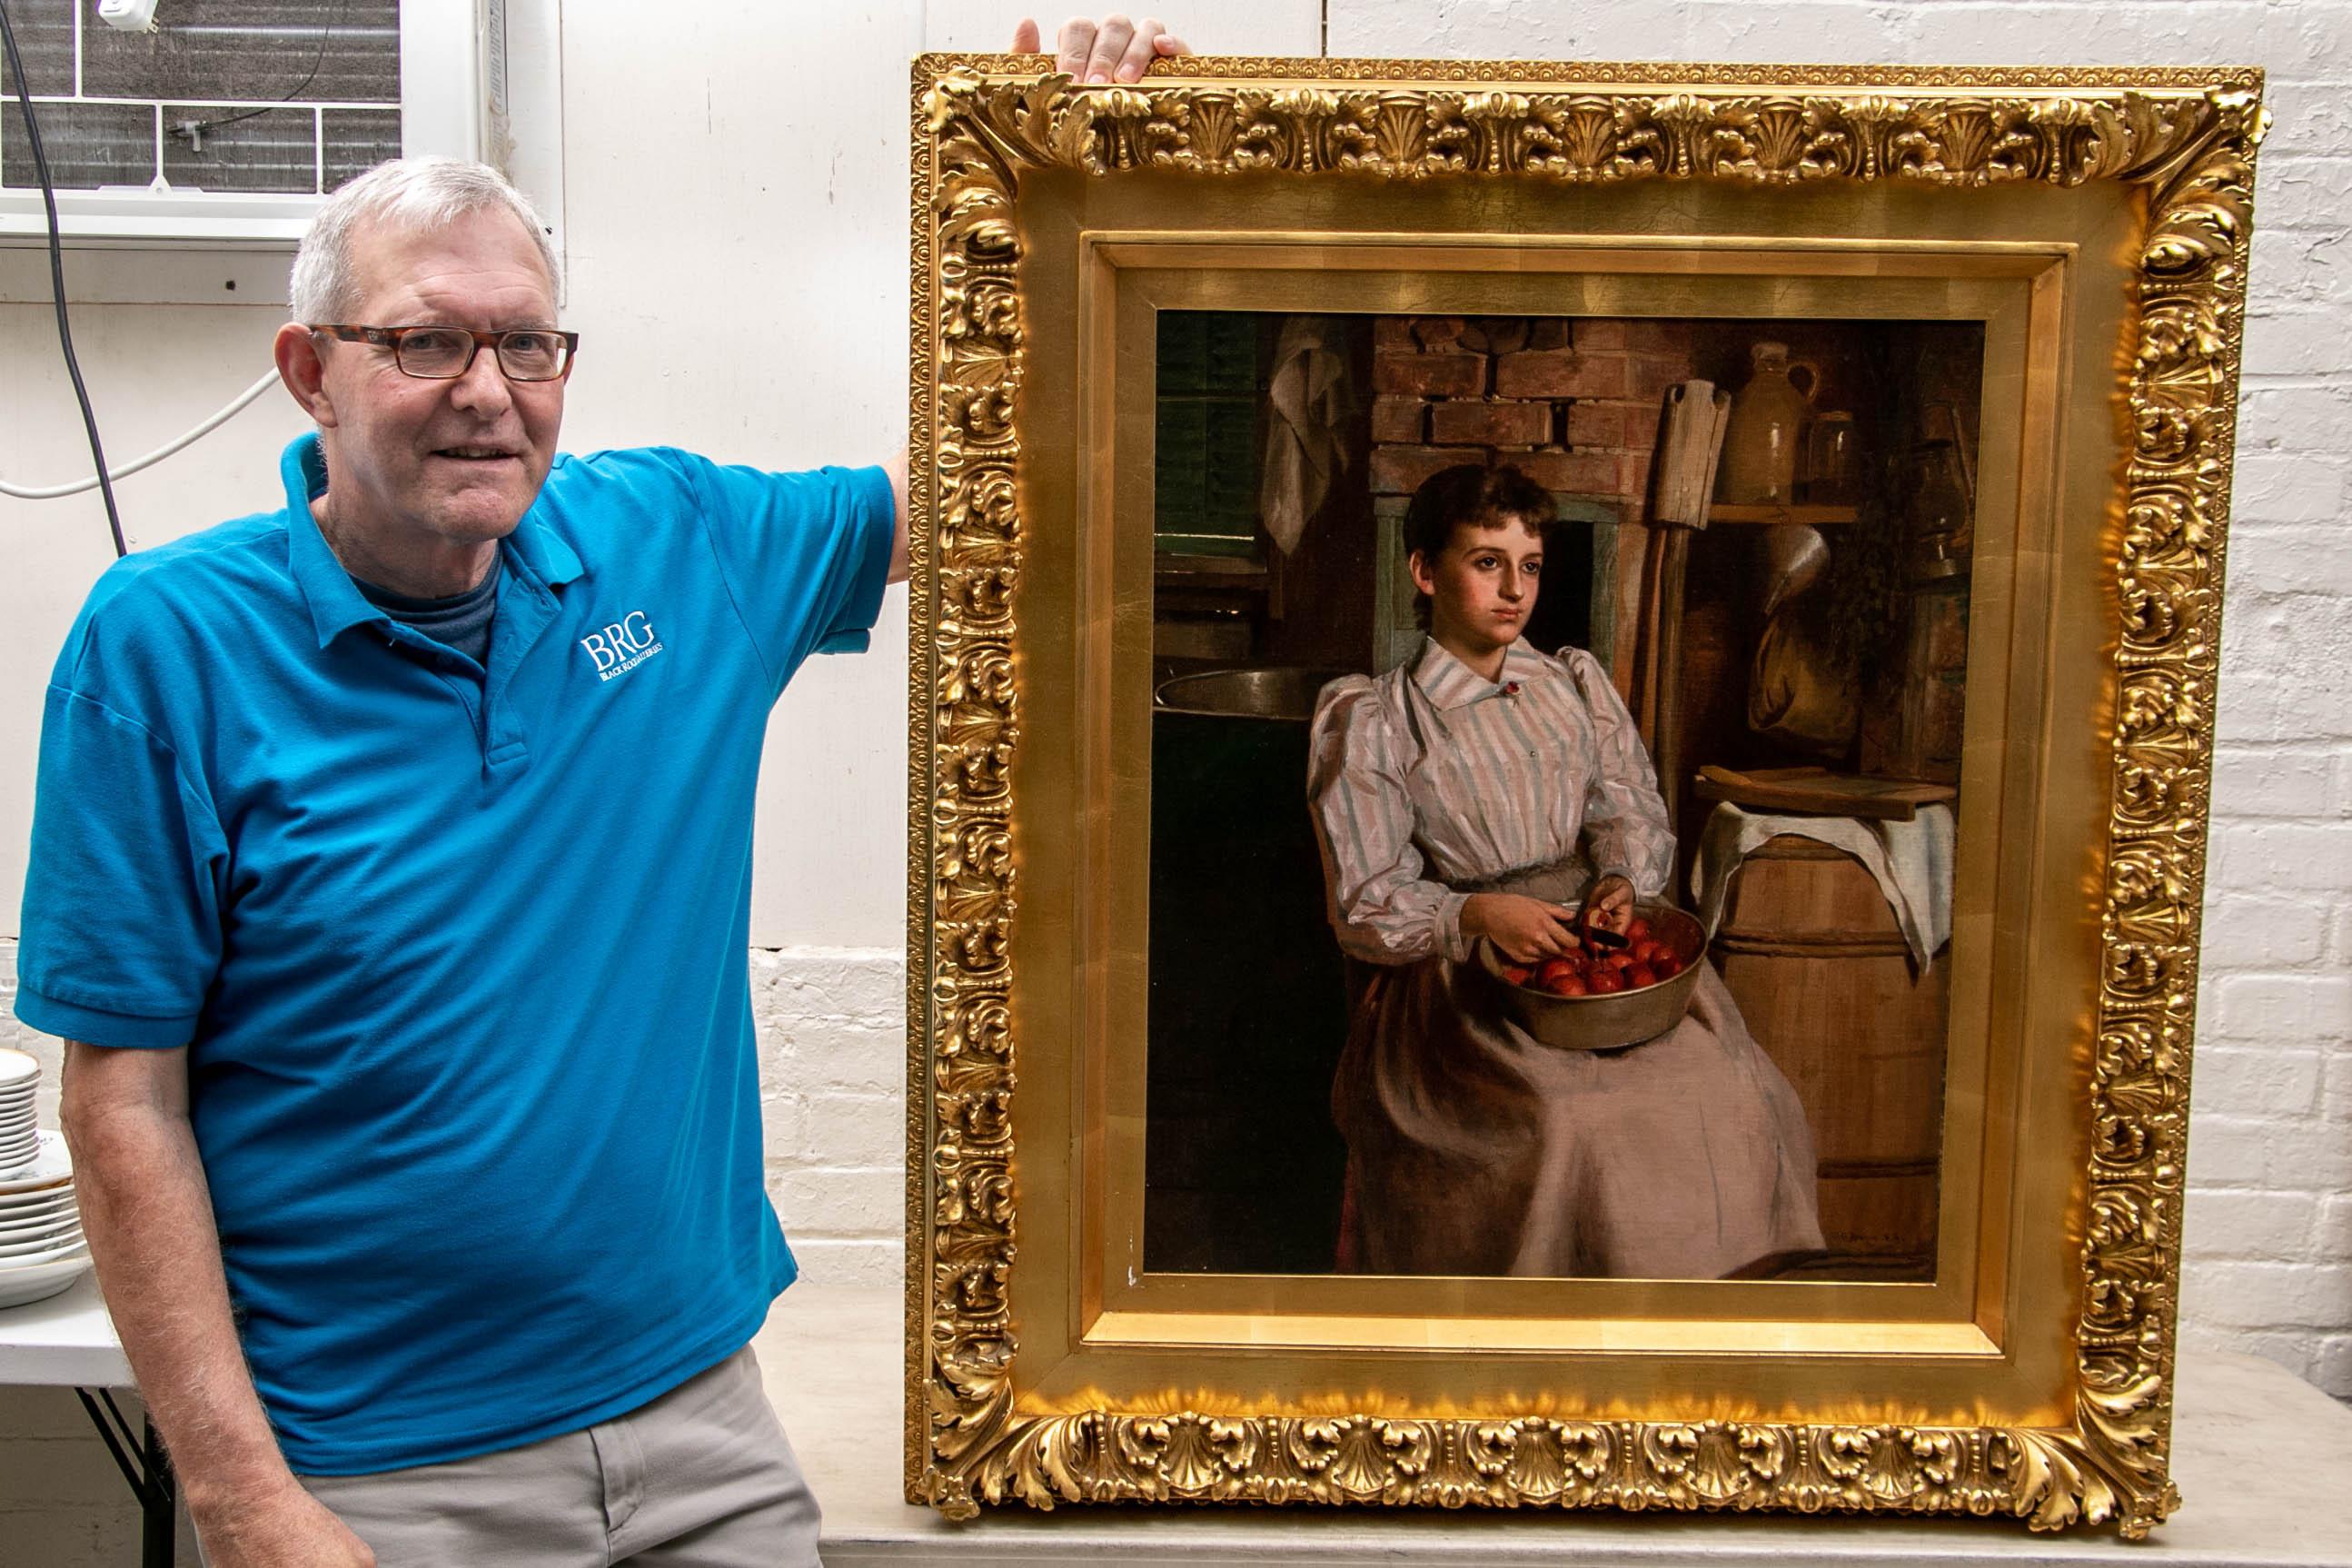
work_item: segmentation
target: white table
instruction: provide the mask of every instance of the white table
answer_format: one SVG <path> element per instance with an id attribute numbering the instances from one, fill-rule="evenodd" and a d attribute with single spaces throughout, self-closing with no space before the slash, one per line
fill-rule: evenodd
<path id="1" fill-rule="evenodd" d="M 2126 1548 L 2104 1530 L 2032 1537 L 2016 1521 L 1874 1520 L 1832 1523 L 1790 1516 L 1677 1519 L 1608 1515 L 1432 1516 L 1416 1510 L 1065 1508 L 1050 1517 L 1009 1508 L 959 1527 L 900 1497 L 902 1397 L 901 1300 L 896 1291 L 801 1288 L 782 1297 L 756 1342 L 766 1384 L 824 1510 L 823 1556 L 835 1568 L 1345 1568 L 1369 1562 L 1469 1568 L 1784 1568 L 1792 1560 L 1837 1568 L 2102 1568 L 2127 1554 L 2139 1568 L 2352 1568 L 2352 1412 L 2276 1366 L 2250 1356 L 2183 1352 L 2179 1371 L 2173 1469 L 2187 1503 L 2145 1543 Z M 59 1298 L 0 1312 L 0 1383 L 102 1389 L 131 1386 L 129 1368 L 89 1277 Z M 144 1563 L 170 1564 L 173 1547 L 170 1477 L 150 1430 L 142 1444 L 105 1428 L 99 1401 L 83 1394 L 134 1487 L 143 1486 L 131 1456 L 137 1453 L 163 1484 L 142 1491 Z"/>
<path id="2" fill-rule="evenodd" d="M 45 1300 L 0 1310 L 0 1385 L 73 1387 L 139 1500 L 142 1511 L 142 1562 L 145 1568 L 172 1568 L 176 1550 L 175 1491 L 168 1462 L 151 1423 L 135 1434 L 112 1397 L 112 1389 L 134 1387 L 131 1371 L 91 1273 L 86 1273 L 68 1290 Z"/>
<path id="3" fill-rule="evenodd" d="M 2126 1545 L 2108 1529 L 2032 1535 L 2021 1521 L 1888 1517 L 1828 1521 L 1792 1515 L 1683 1516 L 1232 1507 L 1063 1507 L 1047 1516 L 1021 1508 L 996 1509 L 962 1526 L 905 1502 L 901 1493 L 904 1374 L 899 1293 L 796 1286 L 780 1300 L 756 1342 L 766 1384 L 824 1510 L 823 1559 L 829 1568 L 2113 1568 L 2128 1557 L 2133 1568 L 2352 1568 L 2352 1411 L 2276 1365 L 2249 1355 L 2183 1352 L 2178 1370 L 2173 1470 L 2185 1504 L 2144 1543 Z"/>

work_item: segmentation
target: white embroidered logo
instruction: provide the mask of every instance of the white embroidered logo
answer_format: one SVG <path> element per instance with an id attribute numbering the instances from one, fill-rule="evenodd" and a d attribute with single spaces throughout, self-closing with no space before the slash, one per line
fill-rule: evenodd
<path id="1" fill-rule="evenodd" d="M 631 611 L 621 622 L 610 625 L 578 640 L 592 659 L 600 681 L 607 681 L 627 672 L 663 650 L 664 645 L 642 611 Z"/>

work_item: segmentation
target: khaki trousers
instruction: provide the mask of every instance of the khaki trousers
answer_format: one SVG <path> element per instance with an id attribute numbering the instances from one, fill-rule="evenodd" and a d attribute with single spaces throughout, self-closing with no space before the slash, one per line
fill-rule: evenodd
<path id="1" fill-rule="evenodd" d="M 301 1476 L 301 1483 L 375 1552 L 381 1568 L 818 1568 L 819 1510 L 764 1392 L 750 1346 L 634 1413 L 505 1453 L 352 1478 Z"/>

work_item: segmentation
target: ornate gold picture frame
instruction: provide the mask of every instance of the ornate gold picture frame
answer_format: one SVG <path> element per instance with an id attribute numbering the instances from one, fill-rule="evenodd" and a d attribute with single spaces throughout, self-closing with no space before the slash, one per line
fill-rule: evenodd
<path id="1" fill-rule="evenodd" d="M 913 90 L 907 1495 L 961 1519 L 985 1504 L 1172 1501 L 1958 1513 L 2146 1533 L 2179 1502 L 2168 1476 L 2181 1194 L 2223 560 L 2262 77 L 2255 69 L 2027 70 L 1192 59 L 1134 88 L 1078 88 L 1024 57 L 924 56 Z M 1150 321 L 1167 310 L 1641 317 L 1960 319 L 1986 331 L 1975 615 L 1969 636 L 1939 1241 L 1927 1281 L 1428 1278 L 1153 1272 L 1141 1248 L 1153 568 Z"/>

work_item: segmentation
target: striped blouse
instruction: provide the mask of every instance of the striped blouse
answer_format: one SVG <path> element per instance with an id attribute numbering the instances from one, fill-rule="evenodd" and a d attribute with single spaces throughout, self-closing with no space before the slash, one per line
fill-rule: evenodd
<path id="1" fill-rule="evenodd" d="M 1469 956 L 1459 917 L 1469 893 L 1515 872 L 1559 864 L 1581 852 L 1597 869 L 1629 876 L 1643 897 L 1656 896 L 1669 879 L 1675 845 L 1651 763 L 1625 707 L 1597 658 L 1577 647 L 1546 658 L 1521 639 L 1507 650 L 1499 683 L 1480 677 L 1428 638 L 1413 660 L 1380 677 L 1347 676 L 1322 689 L 1311 731 L 1308 795 L 1322 843 L 1333 923 L 1344 952 L 1365 961 L 1396 965 L 1440 952 L 1458 963 Z"/>

